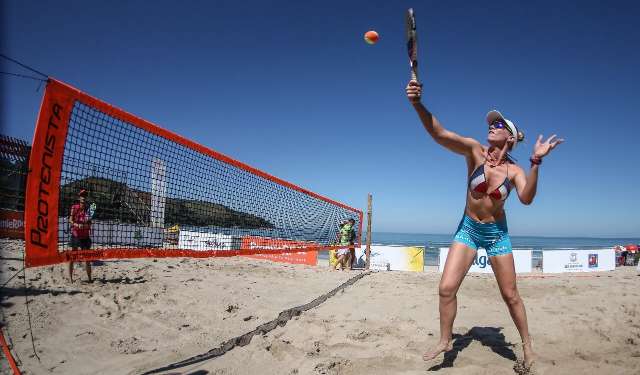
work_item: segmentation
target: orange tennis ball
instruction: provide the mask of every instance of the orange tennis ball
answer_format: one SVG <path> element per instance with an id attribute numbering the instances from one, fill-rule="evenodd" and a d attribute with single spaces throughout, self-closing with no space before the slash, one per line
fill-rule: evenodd
<path id="1" fill-rule="evenodd" d="M 364 35 L 364 38 L 365 42 L 369 44 L 373 44 L 377 43 L 379 39 L 379 35 L 376 31 L 370 30 L 371 31 L 367 31 Z"/>

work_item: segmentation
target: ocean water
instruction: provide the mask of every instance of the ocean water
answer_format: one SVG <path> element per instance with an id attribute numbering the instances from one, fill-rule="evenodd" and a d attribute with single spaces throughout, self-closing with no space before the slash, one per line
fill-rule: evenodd
<path id="1" fill-rule="evenodd" d="M 522 248 L 538 250 L 577 249 L 584 249 L 607 248 L 617 245 L 634 244 L 640 243 L 640 237 L 636 238 L 602 238 L 580 237 L 548 237 L 526 236 L 516 236 L 510 235 L 512 243 L 514 248 Z M 372 244 L 389 245 L 419 246 L 438 247 L 448 247 L 453 239 L 453 234 L 440 235 L 438 234 L 416 234 L 402 233 L 380 232 L 372 232 Z"/>
<path id="2" fill-rule="evenodd" d="M 581 250 L 611 248 L 617 245 L 636 244 L 640 244 L 640 237 L 634 238 L 602 238 L 580 237 L 549 237 L 527 236 L 511 236 L 512 245 L 514 249 L 533 249 L 533 263 L 534 268 L 542 258 L 542 252 L 546 250 Z M 380 232 L 372 232 L 372 245 L 425 246 L 424 258 L 425 256 L 425 265 L 430 266 L 438 265 L 439 247 L 449 247 L 453 238 L 453 234 L 423 234 Z M 326 252 L 320 252 L 320 258 L 324 258 L 328 256 Z M 365 240 L 366 232 L 363 236 L 363 243 Z"/>

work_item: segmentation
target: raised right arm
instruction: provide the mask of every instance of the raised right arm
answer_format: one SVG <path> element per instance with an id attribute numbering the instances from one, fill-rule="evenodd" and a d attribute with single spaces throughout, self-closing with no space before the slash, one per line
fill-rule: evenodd
<path id="1" fill-rule="evenodd" d="M 454 152 L 468 157 L 473 154 L 474 149 L 481 149 L 481 145 L 476 139 L 461 136 L 444 128 L 438 120 L 421 102 L 421 85 L 415 81 L 410 81 L 406 89 L 407 96 L 418 114 L 425 129 L 437 143 Z"/>

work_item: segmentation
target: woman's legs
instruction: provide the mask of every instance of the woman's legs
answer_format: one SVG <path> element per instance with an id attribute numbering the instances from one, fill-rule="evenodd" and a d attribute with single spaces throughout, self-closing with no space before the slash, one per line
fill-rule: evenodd
<path id="1" fill-rule="evenodd" d="M 354 266 L 356 257 L 355 250 L 355 248 L 350 248 L 349 251 L 349 268 L 352 270 Z"/>
<path id="2" fill-rule="evenodd" d="M 87 272 L 88 280 L 91 284 L 92 280 L 92 274 L 91 261 L 87 261 L 85 264 L 86 272 Z"/>
<path id="3" fill-rule="evenodd" d="M 79 247 L 78 239 L 76 237 L 72 236 L 70 244 L 71 245 L 72 251 L 77 251 Z M 73 272 L 74 262 L 70 261 L 68 265 L 68 269 L 69 277 L 70 282 L 73 282 Z"/>
<path id="4" fill-rule="evenodd" d="M 456 295 L 459 288 L 476 255 L 476 250 L 460 242 L 453 242 L 449 250 L 439 286 L 439 302 L 440 324 L 440 340 L 437 346 L 423 355 L 423 360 L 431 360 L 444 351 L 452 350 L 452 329 L 457 310 L 457 299 Z"/>
<path id="5" fill-rule="evenodd" d="M 70 261 L 68 265 L 68 269 L 69 277 L 70 281 L 73 282 L 73 270 L 74 262 L 72 261 Z"/>
<path id="6" fill-rule="evenodd" d="M 347 253 L 345 256 L 345 260 L 344 262 L 343 269 L 345 268 L 349 270 L 351 270 L 351 261 L 352 259 L 350 253 Z"/>
<path id="7" fill-rule="evenodd" d="M 534 359 L 534 354 L 531 347 L 531 340 L 529 335 L 527 318 L 524 304 L 517 290 L 515 269 L 512 252 L 508 254 L 490 257 L 491 264 L 503 299 L 507 305 L 511 316 L 521 337 L 523 343 L 524 361 L 527 366 L 531 365 Z"/>
<path id="8" fill-rule="evenodd" d="M 79 239 L 73 236 L 71 242 L 72 251 L 77 251 L 79 248 L 83 250 L 91 250 L 91 242 L 90 238 Z M 85 264 L 85 268 L 89 282 L 92 282 L 92 262 L 88 260 Z M 73 282 L 73 272 L 74 262 L 70 261 L 68 266 L 69 276 L 70 281 Z"/>

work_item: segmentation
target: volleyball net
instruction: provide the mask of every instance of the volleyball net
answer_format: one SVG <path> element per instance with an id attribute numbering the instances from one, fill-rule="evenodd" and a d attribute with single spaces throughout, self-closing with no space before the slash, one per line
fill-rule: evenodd
<path id="1" fill-rule="evenodd" d="M 362 211 L 294 185 L 187 139 L 108 104 L 62 82 L 50 78 L 47 84 L 36 125 L 30 158 L 25 201 L 26 266 L 39 266 L 70 261 L 150 257 L 203 257 L 280 254 L 347 248 L 338 239 L 340 224 L 350 220 L 353 224 L 352 246 L 360 245 L 362 230 Z"/>

